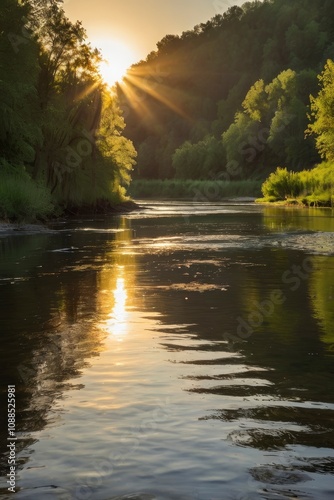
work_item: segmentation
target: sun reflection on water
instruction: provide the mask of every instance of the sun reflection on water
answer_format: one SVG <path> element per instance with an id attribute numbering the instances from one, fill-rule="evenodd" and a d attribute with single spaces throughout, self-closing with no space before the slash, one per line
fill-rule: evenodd
<path id="1" fill-rule="evenodd" d="M 108 332 L 109 335 L 117 338 L 121 341 L 121 337 L 127 333 L 127 317 L 128 315 L 126 310 L 127 300 L 127 293 L 125 279 L 123 274 L 125 269 L 122 266 L 118 267 L 118 272 L 120 273 L 116 279 L 116 287 L 112 292 L 114 299 L 114 304 L 112 310 L 109 315 L 104 325 L 104 329 Z"/>
<path id="2" fill-rule="evenodd" d="M 132 236 L 130 221 L 123 217 L 119 221 L 119 228 L 121 230 L 114 234 L 109 244 L 109 251 L 106 252 L 106 264 L 102 268 L 99 275 L 99 326 L 112 340 L 121 342 L 129 331 L 129 314 L 128 310 L 133 306 L 133 293 L 136 265 L 134 256 L 127 253 L 126 248 L 131 244 Z"/>

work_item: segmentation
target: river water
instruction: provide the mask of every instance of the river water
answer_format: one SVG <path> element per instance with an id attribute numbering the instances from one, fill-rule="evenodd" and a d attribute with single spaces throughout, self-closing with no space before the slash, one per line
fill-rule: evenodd
<path id="1" fill-rule="evenodd" d="M 15 385 L 16 413 L 16 498 L 34 500 L 62 499 L 93 500 L 129 499 L 146 500 L 277 500 L 296 499 L 331 500 L 334 496 L 334 214 L 332 210 L 271 208 L 247 204 L 151 202 L 131 214 L 114 217 L 76 220 L 55 224 L 48 232 L 1 235 L 0 290 L 2 397 L 7 397 L 7 384 Z M 1 413 L 1 499 L 13 498 L 7 489 L 7 417 L 4 398 Z"/>

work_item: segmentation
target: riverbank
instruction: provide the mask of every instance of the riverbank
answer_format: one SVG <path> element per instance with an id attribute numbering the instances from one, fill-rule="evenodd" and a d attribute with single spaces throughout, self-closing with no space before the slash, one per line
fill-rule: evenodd
<path id="1" fill-rule="evenodd" d="M 26 233 L 33 234 L 38 233 L 49 232 L 50 230 L 47 225 L 41 224 L 33 224 L 15 223 L 11 223 L 0 221 L 0 236 L 2 236 L 19 232 L 20 233 Z"/>
<path id="2" fill-rule="evenodd" d="M 303 198 L 294 198 L 283 200 L 271 200 L 267 198 L 259 198 L 254 200 L 256 203 L 269 206 L 285 207 L 304 208 L 326 208 L 332 210 L 334 209 L 334 204 L 333 200 L 324 200 L 320 199 L 315 196 L 311 200 Z"/>
<path id="3" fill-rule="evenodd" d="M 29 223 L 29 221 L 13 222 L 6 220 L 0 220 L 0 236 L 3 236 L 7 234 L 24 233 L 34 234 L 37 233 L 48 232 L 52 230 L 48 225 L 60 219 L 68 220 L 74 217 L 97 215 L 106 215 L 104 216 L 122 214 L 131 212 L 140 208 L 138 204 L 131 200 L 129 200 L 116 205 L 102 204 L 93 208 L 89 205 L 78 208 L 67 209 L 60 218 L 50 218 L 42 222 Z"/>
<path id="4" fill-rule="evenodd" d="M 130 199 L 116 204 L 112 204 L 107 201 L 101 201 L 97 203 L 93 206 L 88 204 L 86 205 L 76 206 L 65 208 L 64 215 L 68 217 L 74 216 L 89 215 L 112 215 L 114 214 L 130 212 L 139 208 L 140 208 L 138 204 Z"/>
<path id="5" fill-rule="evenodd" d="M 275 200 L 277 199 L 272 200 L 267 198 L 258 198 L 254 200 L 255 203 L 268 206 L 294 208 L 326 208 L 332 210 L 334 209 L 334 204 L 329 201 L 325 201 L 319 200 L 315 197 L 312 201 L 306 200 L 303 198 L 294 198 L 283 200 Z"/>
<path id="6" fill-rule="evenodd" d="M 70 215 L 110 213 L 117 213 L 134 209 L 135 205 L 126 193 L 124 188 L 115 191 L 111 193 L 105 193 L 100 196 L 83 196 L 78 189 L 76 198 L 67 197 L 64 199 L 55 193 L 52 194 L 51 190 L 41 183 L 36 183 L 26 172 L 16 173 L 9 173 L 5 171 L 1 173 L 0 186 L 0 221 L 11 223 L 41 223 L 56 219 L 65 215 Z"/>

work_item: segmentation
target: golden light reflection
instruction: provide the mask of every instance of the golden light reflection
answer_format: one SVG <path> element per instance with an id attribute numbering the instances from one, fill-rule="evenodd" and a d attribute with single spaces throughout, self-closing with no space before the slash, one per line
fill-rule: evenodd
<path id="1" fill-rule="evenodd" d="M 133 299 L 132 290 L 134 289 L 135 271 L 135 255 L 127 253 L 127 246 L 131 244 L 132 232 L 130 226 L 130 221 L 124 217 L 120 219 L 120 231 L 115 234 L 114 240 L 110 242 L 110 250 L 106 256 L 107 263 L 100 272 L 99 279 L 99 304 L 100 316 L 102 320 L 100 324 L 101 329 L 108 333 L 109 337 L 118 341 L 122 341 L 124 337 L 128 332 L 129 315 L 128 310 L 133 304 Z"/>
<path id="2" fill-rule="evenodd" d="M 114 336 L 119 337 L 127 333 L 127 313 L 126 309 L 127 293 L 125 286 L 125 278 L 121 276 L 117 278 L 115 291 L 113 291 L 114 299 L 114 305 L 112 310 L 110 314 L 109 313 L 109 318 L 106 322 L 105 327 L 109 334 Z"/>

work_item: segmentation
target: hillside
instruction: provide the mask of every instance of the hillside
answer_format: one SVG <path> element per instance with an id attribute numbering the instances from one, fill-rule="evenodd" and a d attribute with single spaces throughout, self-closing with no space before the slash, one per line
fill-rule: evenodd
<path id="1" fill-rule="evenodd" d="M 125 135 L 133 141 L 138 153 L 136 178 L 157 179 L 175 178 L 184 179 L 228 179 L 264 178 L 279 165 L 298 170 L 314 166 L 319 160 L 314 137 L 305 133 L 309 120 L 310 94 L 316 95 L 319 89 L 317 76 L 323 69 L 327 59 L 334 58 L 333 2 L 329 0 L 264 0 L 245 3 L 241 8 L 236 6 L 180 35 L 166 35 L 157 45 L 157 50 L 149 54 L 146 59 L 133 66 L 128 73 L 124 84 L 118 86 L 118 95 L 126 123 Z"/>

